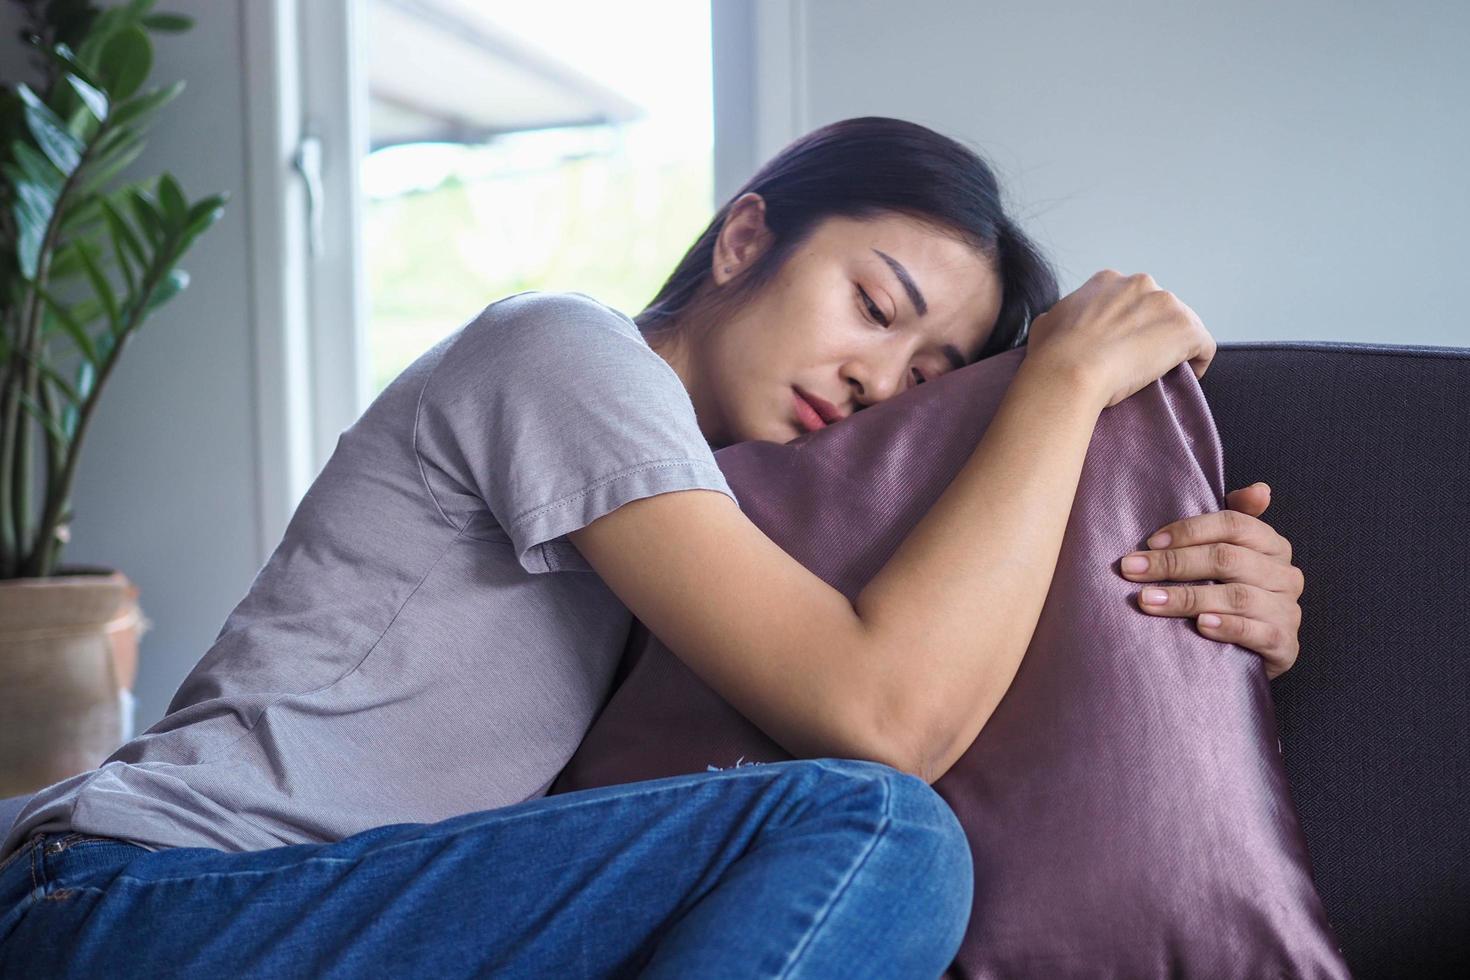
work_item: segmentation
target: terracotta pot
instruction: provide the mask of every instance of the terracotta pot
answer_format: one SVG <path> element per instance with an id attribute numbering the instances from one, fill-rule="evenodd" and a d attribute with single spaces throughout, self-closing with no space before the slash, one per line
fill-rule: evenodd
<path id="1" fill-rule="evenodd" d="M 136 602 L 140 591 L 121 572 L 99 567 L 64 566 L 52 577 L 0 580 L 0 798 L 27 793 L 98 766 L 132 734 L 132 689 L 136 676 L 139 638 L 149 625 Z"/>

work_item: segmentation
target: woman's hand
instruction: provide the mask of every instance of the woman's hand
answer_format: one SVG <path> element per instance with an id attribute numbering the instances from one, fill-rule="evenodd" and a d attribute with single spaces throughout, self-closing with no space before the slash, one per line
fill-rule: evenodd
<path id="1" fill-rule="evenodd" d="M 1139 600 L 1141 610 L 1163 616 L 1196 617 L 1201 635 L 1251 649 L 1263 656 L 1269 681 L 1292 667 L 1298 654 L 1301 611 L 1298 602 L 1304 586 L 1303 572 L 1291 564 L 1291 543 L 1257 517 L 1269 506 L 1270 486 L 1259 483 L 1226 494 L 1227 509 L 1190 517 L 1165 525 L 1147 540 L 1151 551 L 1133 553 L 1124 558 L 1143 557 L 1147 564 L 1140 572 L 1122 568 L 1122 574 L 1133 582 L 1215 580 L 1223 584 L 1141 589 Z M 1167 597 L 1161 605 L 1148 602 L 1149 593 L 1162 592 Z"/>
<path id="2" fill-rule="evenodd" d="M 1203 377 L 1217 350 L 1216 342 L 1194 311 L 1172 294 L 1161 289 L 1152 277 L 1142 272 L 1127 276 L 1109 268 L 1092 275 L 1081 287 L 1061 299 L 1030 323 L 1026 360 L 1038 359 L 1080 369 L 1096 382 L 1103 407 L 1113 407 L 1188 360 L 1197 379 Z"/>

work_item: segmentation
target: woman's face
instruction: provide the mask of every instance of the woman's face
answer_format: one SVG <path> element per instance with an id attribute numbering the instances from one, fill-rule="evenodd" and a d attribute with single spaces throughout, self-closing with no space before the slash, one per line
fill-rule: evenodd
<path id="1" fill-rule="evenodd" d="M 712 328 L 687 351 L 668 358 L 688 387 L 705 438 L 716 448 L 749 439 L 785 443 L 823 426 L 806 407 L 805 396 L 825 401 L 819 410 L 835 425 L 860 408 L 876 404 L 976 359 L 994 327 L 1001 305 L 1001 283 L 987 259 L 950 236 L 914 218 L 892 213 L 870 220 L 827 218 L 792 256 L 761 296 Z M 749 193 L 731 210 L 716 245 L 712 273 L 717 284 L 728 282 L 753 263 L 769 241 L 761 197 Z"/>

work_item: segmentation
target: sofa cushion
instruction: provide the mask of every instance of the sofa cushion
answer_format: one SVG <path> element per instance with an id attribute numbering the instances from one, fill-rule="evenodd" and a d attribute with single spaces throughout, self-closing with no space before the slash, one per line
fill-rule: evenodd
<path id="1" fill-rule="evenodd" d="M 1206 638 L 1186 619 L 1148 615 L 1137 608 L 1137 587 L 1118 571 L 1118 559 L 1170 520 L 1223 507 L 1222 449 L 1199 383 L 1183 363 L 1159 381 L 1101 414 L 1086 458 L 1055 574 L 1033 638 L 1011 687 L 968 752 L 935 785 L 967 830 L 974 861 L 975 892 L 971 924 L 950 974 L 957 977 L 1106 975 L 1135 977 L 1348 976 L 1318 895 L 1279 752 L 1271 697 L 1262 662 L 1254 652 Z M 791 443 L 745 442 L 721 449 L 715 456 L 749 517 L 788 552 L 850 598 L 878 571 L 967 459 L 992 418 L 1026 352 L 1016 349 L 956 371 Z M 643 629 L 634 629 L 624 663 L 623 680 L 551 792 L 791 758 Z M 975 623 L 976 655 L 984 652 L 985 627 Z"/>

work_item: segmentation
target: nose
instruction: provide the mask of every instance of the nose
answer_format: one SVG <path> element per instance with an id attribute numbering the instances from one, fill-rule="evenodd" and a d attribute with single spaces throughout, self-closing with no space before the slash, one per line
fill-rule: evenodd
<path id="1" fill-rule="evenodd" d="M 904 379 L 909 366 L 906 359 L 895 365 L 880 361 L 855 361 L 848 364 L 847 379 L 859 408 L 882 402 L 903 390 Z"/>

